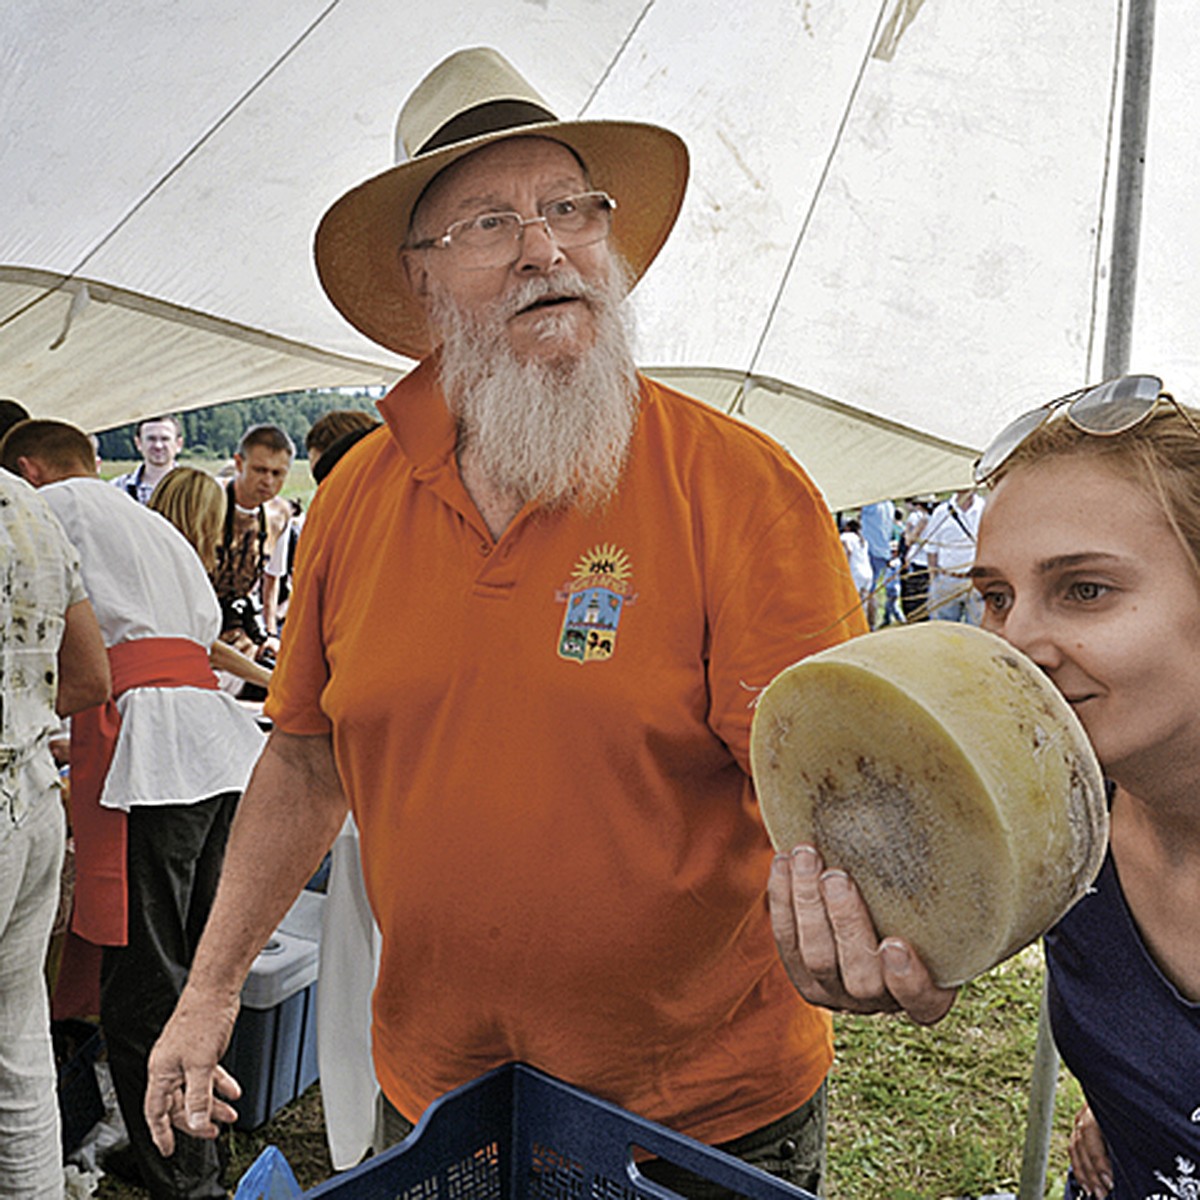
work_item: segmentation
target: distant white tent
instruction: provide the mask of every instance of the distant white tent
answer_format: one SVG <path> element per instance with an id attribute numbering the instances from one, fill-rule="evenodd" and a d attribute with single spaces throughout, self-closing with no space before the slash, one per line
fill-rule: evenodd
<path id="1" fill-rule="evenodd" d="M 1012 414 L 1101 371 L 1124 15 L 1121 0 L 1016 0 L 1000 5 L 921 0 L 759 1 L 740 6 L 695 0 L 485 0 L 429 12 L 405 0 L 94 0 L 26 0 L 0 9 L 0 171 L 5 197 L 0 233 L 0 393 L 97 430 L 147 414 L 293 388 L 389 382 L 409 366 L 358 336 L 325 301 L 311 264 L 311 234 L 324 208 L 346 188 L 391 164 L 394 118 L 404 96 L 431 65 L 462 45 L 493 44 L 515 62 L 562 115 L 653 119 L 682 133 L 693 154 L 693 179 L 678 228 L 636 293 L 641 361 L 651 370 L 771 431 L 809 467 L 834 507 L 956 485 L 987 435 Z M 1194 348 L 1200 163 L 1193 111 L 1196 49 L 1184 4 L 1160 12 L 1133 366 L 1163 372 L 1180 392 L 1200 384 Z"/>

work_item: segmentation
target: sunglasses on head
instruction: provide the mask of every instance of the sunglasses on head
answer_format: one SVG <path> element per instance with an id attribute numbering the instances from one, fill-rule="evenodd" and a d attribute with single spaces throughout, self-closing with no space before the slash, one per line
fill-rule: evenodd
<path id="1" fill-rule="evenodd" d="M 1072 425 L 1083 432 L 1098 436 L 1115 436 L 1129 431 L 1148 419 L 1162 401 L 1170 403 L 1199 437 L 1200 431 L 1187 413 L 1163 387 L 1162 380 L 1151 375 L 1127 375 L 1068 393 L 1017 417 L 997 435 L 974 464 L 974 480 L 977 485 L 985 484 L 1029 436 L 1039 429 L 1061 408 Z"/>

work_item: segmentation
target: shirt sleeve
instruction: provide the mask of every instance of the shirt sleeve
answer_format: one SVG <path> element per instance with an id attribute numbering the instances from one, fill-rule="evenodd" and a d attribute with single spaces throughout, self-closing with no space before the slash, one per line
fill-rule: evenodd
<path id="1" fill-rule="evenodd" d="M 865 615 L 833 519 L 806 475 L 791 462 L 779 464 L 743 520 L 735 523 L 726 549 L 735 565 L 715 601 L 709 647 L 710 724 L 749 775 L 749 733 L 756 699 L 778 673 L 804 657 L 866 631 Z"/>

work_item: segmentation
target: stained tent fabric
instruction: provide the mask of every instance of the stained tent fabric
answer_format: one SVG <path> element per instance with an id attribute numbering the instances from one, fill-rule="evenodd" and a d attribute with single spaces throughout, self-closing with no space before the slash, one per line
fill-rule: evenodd
<path id="1" fill-rule="evenodd" d="M 959 485 L 988 435 L 1017 411 L 1097 376 L 1102 362 L 1126 10 L 1121 0 L 1011 0 L 1003 5 L 961 5 L 942 0 L 759 0 L 743 6 L 681 0 L 480 0 L 436 13 L 402 0 L 27 0 L 0 10 L 0 171 L 5 197 L 0 232 L 0 394 L 97 431 L 146 415 L 284 390 L 391 382 L 412 365 L 361 338 L 324 299 L 311 262 L 311 236 L 324 209 L 344 190 L 392 164 L 394 120 L 404 97 L 431 66 L 461 46 L 491 44 L 512 60 L 562 116 L 658 121 L 682 134 L 692 152 L 692 181 L 677 230 L 634 294 L 640 361 L 647 370 L 773 433 L 809 468 L 834 508 Z M 1194 341 L 1196 290 L 1188 267 L 1200 233 L 1194 105 L 1189 100 L 1198 55 L 1181 5 L 1159 9 L 1132 367 L 1162 373 L 1180 395 L 1200 384 Z"/>

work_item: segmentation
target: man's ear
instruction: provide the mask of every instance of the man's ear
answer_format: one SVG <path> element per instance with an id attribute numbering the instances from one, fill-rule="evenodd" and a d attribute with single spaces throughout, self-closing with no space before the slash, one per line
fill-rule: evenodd
<path id="1" fill-rule="evenodd" d="M 415 297 L 423 306 L 426 302 L 428 295 L 428 282 L 429 274 L 422 253 L 402 246 L 398 252 L 401 266 L 410 289 Z"/>
<path id="2" fill-rule="evenodd" d="M 42 486 L 46 483 L 52 481 L 48 478 L 44 465 L 41 460 L 30 456 L 20 455 L 17 460 L 18 470 L 22 478 L 36 488 Z"/>

